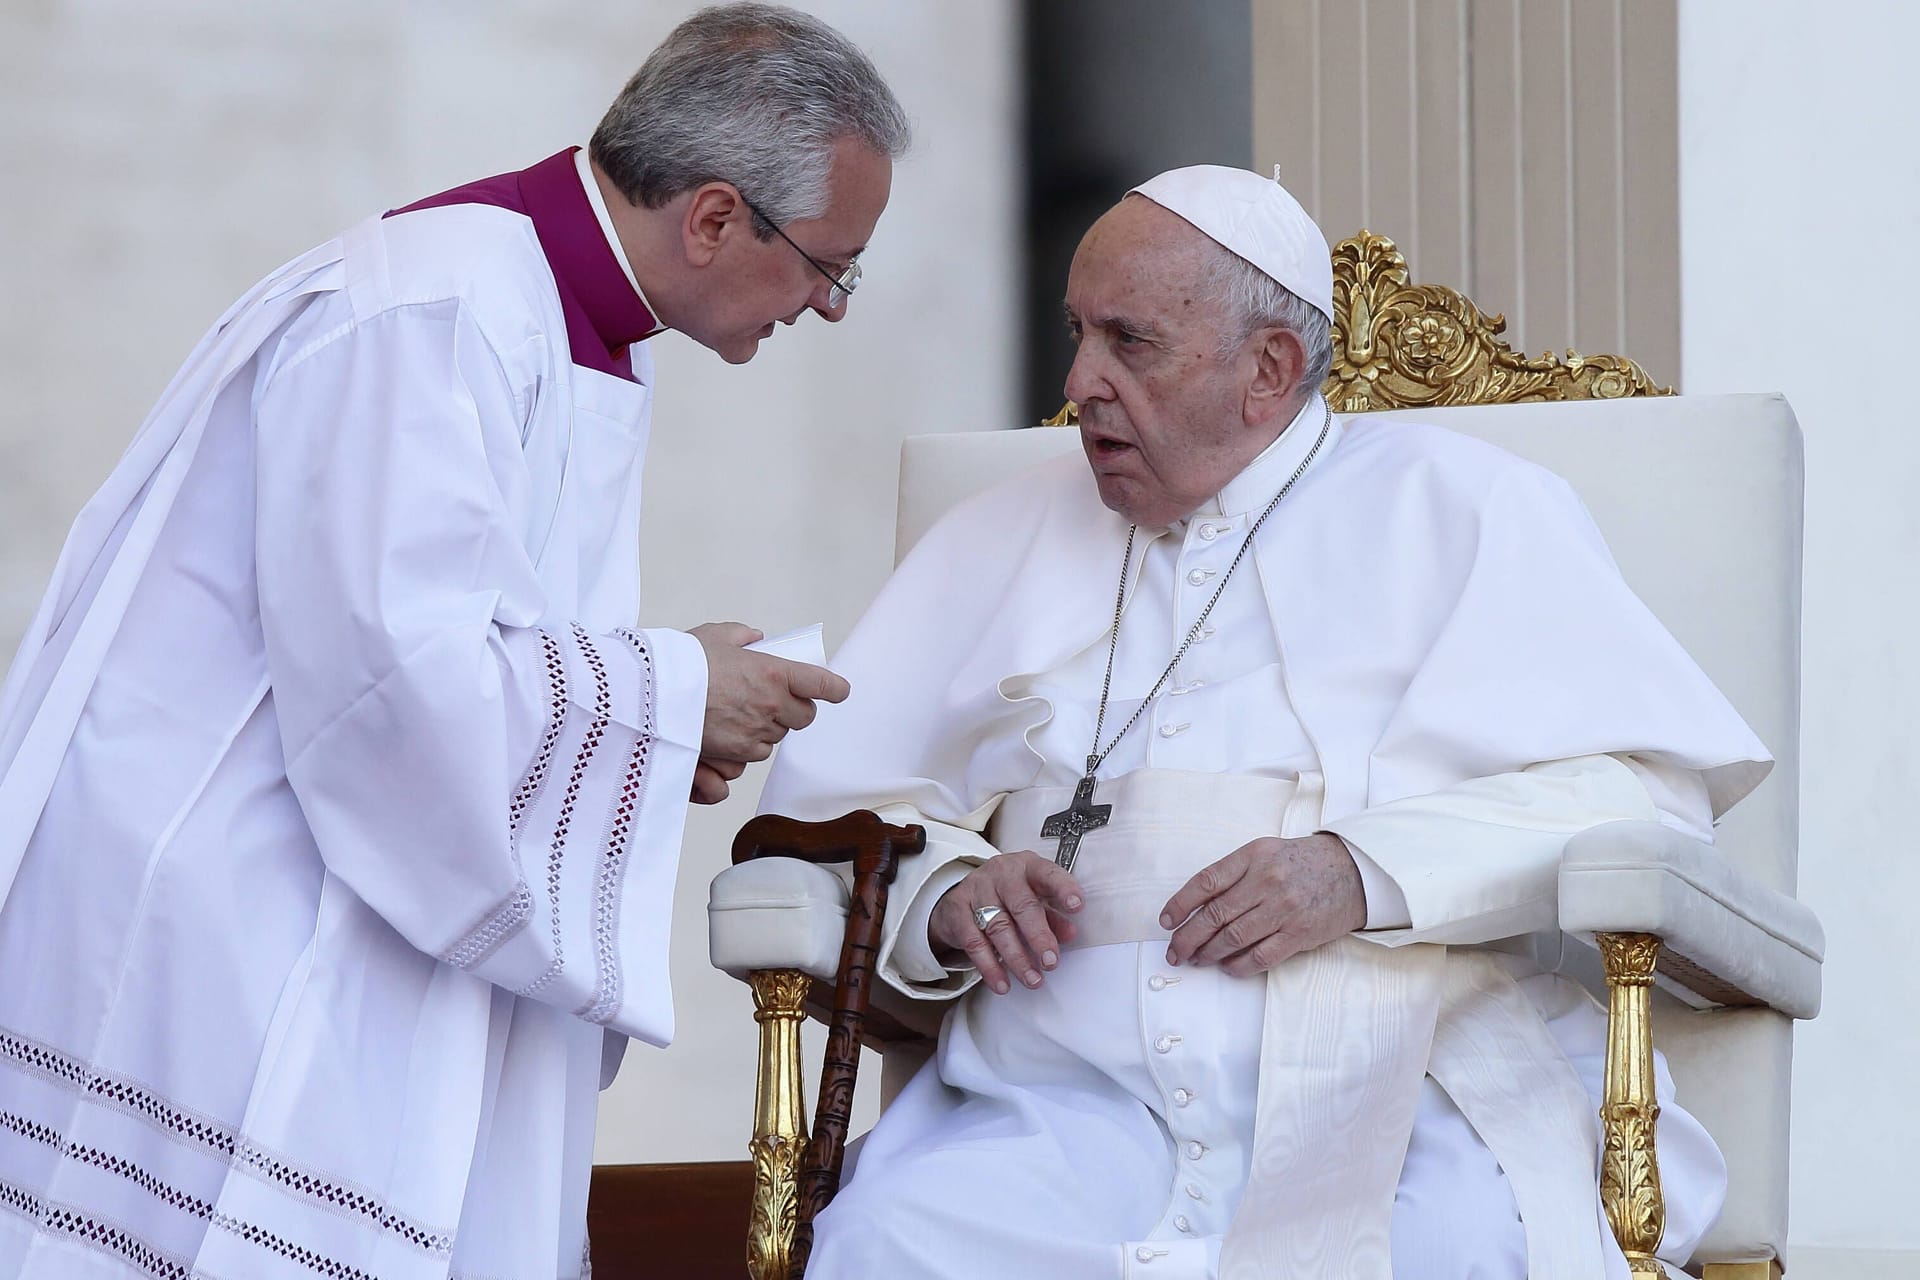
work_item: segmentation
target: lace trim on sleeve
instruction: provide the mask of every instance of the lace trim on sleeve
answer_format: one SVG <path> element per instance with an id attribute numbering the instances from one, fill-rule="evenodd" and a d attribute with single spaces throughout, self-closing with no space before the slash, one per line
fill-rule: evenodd
<path id="1" fill-rule="evenodd" d="M 575 643 L 589 670 L 594 686 L 594 711 L 575 756 L 548 848 L 546 874 L 553 958 L 540 976 L 516 992 L 522 996 L 534 996 L 565 971 L 561 889 L 564 860 L 575 811 L 583 790 L 585 776 L 611 724 L 611 686 L 604 660 L 590 635 L 577 622 L 571 627 Z"/>
<path id="2" fill-rule="evenodd" d="M 548 716 L 540 745 L 511 798 L 507 817 L 511 853 L 518 878 L 514 892 L 438 959 L 468 971 L 482 962 L 529 919 L 533 904 L 531 891 L 525 880 L 521 860 L 522 827 L 524 819 L 543 792 L 549 774 L 552 757 L 562 731 L 569 694 L 565 663 L 559 642 L 546 629 L 537 630 L 547 678 Z"/>
<path id="3" fill-rule="evenodd" d="M 634 828 L 645 800 L 653 744 L 656 739 L 655 704 L 655 674 L 653 656 L 642 635 L 628 628 L 616 633 L 636 654 L 641 682 L 642 731 L 633 742 L 622 784 L 614 799 L 607 834 L 600 857 L 595 886 L 594 929 L 596 976 L 594 998 L 576 1012 L 581 1018 L 604 1024 L 616 1014 L 622 1001 L 622 977 L 619 959 L 619 911 Z"/>

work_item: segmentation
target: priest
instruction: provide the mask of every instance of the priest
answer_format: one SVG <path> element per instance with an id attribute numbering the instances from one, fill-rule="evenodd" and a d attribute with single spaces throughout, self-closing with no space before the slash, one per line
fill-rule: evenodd
<path id="1" fill-rule="evenodd" d="M 1569 834 L 1616 819 L 1660 820 L 1706 841 L 1716 817 L 1761 780 L 1769 757 L 1739 717 L 1624 584 L 1578 499 L 1559 478 L 1488 445 L 1432 426 L 1337 418 L 1317 392 L 1329 369 L 1333 287 L 1325 238 L 1277 181 L 1205 165 L 1165 173 L 1133 191 L 1089 230 L 1072 262 L 1064 310 L 1078 350 L 1067 381 L 1085 453 L 1023 473 L 956 508 L 913 549 L 835 660 L 855 692 L 782 750 L 764 793 L 766 809 L 817 820 L 860 806 L 928 828 L 929 843 L 894 882 L 878 965 L 885 983 L 905 996 L 948 1004 L 937 1053 L 884 1113 L 816 1229 L 810 1276 L 851 1277 L 1351 1277 L 1357 1280 L 1562 1280 L 1628 1273 L 1603 1219 L 1596 1185 L 1605 1015 L 1581 989 L 1537 964 L 1527 935 L 1554 935 L 1556 866 Z M 1659 1155 L 1668 1204 L 1665 1256 L 1684 1260 L 1718 1211 L 1726 1169 L 1708 1134 L 1675 1103 L 1662 1066 Z"/>
<path id="2" fill-rule="evenodd" d="M 667 934 L 686 803 L 721 799 L 730 780 L 847 687 L 831 672 L 744 649 L 759 633 L 732 623 L 681 631 L 636 628 L 639 506 L 654 373 L 646 339 L 670 327 L 738 363 L 783 322 L 842 318 L 908 134 L 903 111 L 866 56 L 820 21 L 770 5 L 737 5 L 697 13 L 649 57 L 581 149 L 366 220 L 263 280 L 199 344 L 73 530 L 0 700 L 0 1276 L 52 1280 L 158 1277 L 572 1280 L 587 1273 L 586 1206 L 597 1095 L 632 1036 L 663 1046 L 673 1034 Z"/>

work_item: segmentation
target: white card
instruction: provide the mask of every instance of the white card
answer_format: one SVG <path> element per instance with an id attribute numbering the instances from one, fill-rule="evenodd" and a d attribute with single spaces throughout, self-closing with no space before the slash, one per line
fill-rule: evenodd
<path id="1" fill-rule="evenodd" d="M 815 623 L 747 645 L 748 649 L 785 659 L 824 667 L 826 663 L 821 623 Z"/>

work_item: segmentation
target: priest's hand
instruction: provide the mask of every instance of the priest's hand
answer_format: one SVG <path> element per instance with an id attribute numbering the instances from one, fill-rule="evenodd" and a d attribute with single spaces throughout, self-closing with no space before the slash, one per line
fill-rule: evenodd
<path id="1" fill-rule="evenodd" d="M 763 638 L 762 632 L 738 623 L 709 623 L 692 629 L 691 634 L 702 644 L 708 663 L 708 684 L 701 756 L 703 765 L 754 763 L 769 758 L 773 748 L 790 730 L 803 728 L 815 719 L 817 701 L 837 703 L 848 697 L 849 687 L 845 679 L 824 668 L 783 659 L 743 648 Z M 695 798 L 714 794 L 718 782 L 720 798 L 724 798 L 724 783 L 732 780 L 717 768 L 709 768 L 705 776 L 696 770 Z"/>
<path id="2" fill-rule="evenodd" d="M 1030 989 L 1041 985 L 1043 971 L 1058 966 L 1060 945 L 1076 936 L 1070 914 L 1081 910 L 1084 901 L 1072 876 L 1051 859 L 1032 852 L 1008 852 L 987 859 L 941 897 L 928 922 L 929 941 L 937 957 L 947 960 L 962 951 L 997 995 L 1010 991 L 1009 969 Z M 984 930 L 976 923 L 976 909 L 999 908 Z"/>
<path id="3" fill-rule="evenodd" d="M 696 766 L 690 797 L 693 803 L 705 805 L 717 804 L 728 798 L 731 782 L 738 779 L 745 771 L 745 763 L 706 758 L 702 758 Z"/>
<path id="4" fill-rule="evenodd" d="M 1344 842 L 1338 836 L 1322 833 L 1298 839 L 1265 838 L 1253 841 L 1197 873 L 1168 902 L 1160 920 L 1163 927 L 1174 929 L 1168 953 L 1169 964 L 1219 964 L 1230 975 L 1242 977 L 1265 972 L 1292 956 L 1312 949 L 1366 926 L 1366 900 L 1359 870 Z"/>

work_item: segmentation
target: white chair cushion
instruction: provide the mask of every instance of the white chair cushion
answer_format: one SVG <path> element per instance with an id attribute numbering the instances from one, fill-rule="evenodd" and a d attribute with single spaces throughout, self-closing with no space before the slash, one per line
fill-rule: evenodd
<path id="1" fill-rule="evenodd" d="M 793 858 L 766 857 L 728 867 L 712 881 L 708 906 L 710 963 L 738 978 L 753 970 L 796 968 L 831 983 L 837 978 L 850 900 L 848 889 L 840 877 L 825 867 Z"/>
<path id="2" fill-rule="evenodd" d="M 1560 926 L 1569 933 L 1642 932 L 1658 935 L 1679 963 L 1670 966 L 1668 975 L 1715 1004 L 1742 1004 L 1741 994 L 1797 1018 L 1811 1018 L 1819 1011 L 1824 935 L 1811 909 L 1743 874 L 1717 850 L 1656 822 L 1614 822 L 1575 835 L 1567 845 L 1559 874 Z M 1706 974 L 1690 974 L 1686 961 Z"/>

